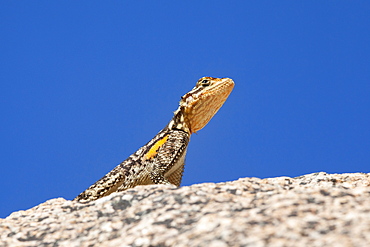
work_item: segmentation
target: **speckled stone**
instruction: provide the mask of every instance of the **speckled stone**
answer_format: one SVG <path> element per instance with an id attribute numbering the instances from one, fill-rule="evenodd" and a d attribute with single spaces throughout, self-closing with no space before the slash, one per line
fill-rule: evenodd
<path id="1" fill-rule="evenodd" d="M 295 178 L 283 177 L 263 179 L 253 178 L 243 178 L 236 181 L 215 184 L 207 183 L 177 188 L 163 185 L 141 186 L 103 198 L 87 204 L 81 204 L 60 198 L 49 200 L 29 210 L 15 212 L 6 218 L 0 220 L 0 246 L 147 246 L 214 246 L 218 247 L 235 246 L 370 246 L 370 174 L 361 173 L 343 174 L 329 174 L 321 172 Z"/>

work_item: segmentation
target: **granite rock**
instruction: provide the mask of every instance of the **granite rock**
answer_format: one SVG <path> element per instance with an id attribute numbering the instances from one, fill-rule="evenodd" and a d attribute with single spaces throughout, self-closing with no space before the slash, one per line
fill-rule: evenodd
<path id="1" fill-rule="evenodd" d="M 321 172 L 293 178 L 283 177 L 262 179 L 256 178 L 242 178 L 236 181 L 221 183 L 205 183 L 177 188 L 163 185 L 141 186 L 108 196 L 87 204 L 82 204 L 59 198 L 49 200 L 29 210 L 15 212 L 6 218 L 0 220 L 0 246 L 175 246 L 213 246 L 217 247 L 236 246 L 370 246 L 370 174 L 363 173 L 331 174 Z"/>

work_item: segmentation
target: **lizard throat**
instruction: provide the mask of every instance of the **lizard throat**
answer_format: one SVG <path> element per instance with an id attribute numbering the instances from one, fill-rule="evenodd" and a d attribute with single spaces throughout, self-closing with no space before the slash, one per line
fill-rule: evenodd
<path id="1" fill-rule="evenodd" d="M 184 113 L 181 107 L 179 107 L 174 113 L 174 115 L 168 125 L 168 128 L 172 130 L 181 130 L 189 134 L 192 134 L 189 124 L 187 124 L 184 115 Z"/>

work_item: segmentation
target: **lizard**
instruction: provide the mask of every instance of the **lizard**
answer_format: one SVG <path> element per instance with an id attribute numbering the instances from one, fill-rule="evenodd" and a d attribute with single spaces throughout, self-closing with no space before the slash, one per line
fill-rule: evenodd
<path id="1" fill-rule="evenodd" d="M 234 85 L 234 81 L 229 78 L 224 78 L 202 77 L 197 82 L 194 88 L 181 97 L 178 109 L 174 112 L 174 116 L 166 126 L 156 136 L 108 173 L 80 194 L 73 200 L 78 202 L 85 203 L 96 200 L 115 192 L 120 192 L 138 185 L 161 184 L 172 184 L 176 186 L 180 186 L 184 169 L 184 164 L 187 148 L 191 134 L 195 133 L 204 127 L 217 112 L 224 103 L 233 89 Z"/>

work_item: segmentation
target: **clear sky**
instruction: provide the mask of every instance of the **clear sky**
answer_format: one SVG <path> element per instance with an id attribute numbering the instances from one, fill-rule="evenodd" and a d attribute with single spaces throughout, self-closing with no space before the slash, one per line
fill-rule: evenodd
<path id="1" fill-rule="evenodd" d="M 229 77 L 235 80 L 235 88 L 226 103 L 206 127 L 191 137 L 182 185 L 209 182 L 223 182 L 245 177 L 258 177 L 295 176 L 322 171 L 330 173 L 359 172 L 370 172 L 370 1 L 140 1 L 1 1 L 0 6 L 0 124 L 0 162 L 1 166 L 0 217 L 5 217 L 15 210 L 27 209 L 52 198 L 60 197 L 72 199 L 147 142 L 170 120 L 181 96 L 191 89 L 201 76 Z"/>

